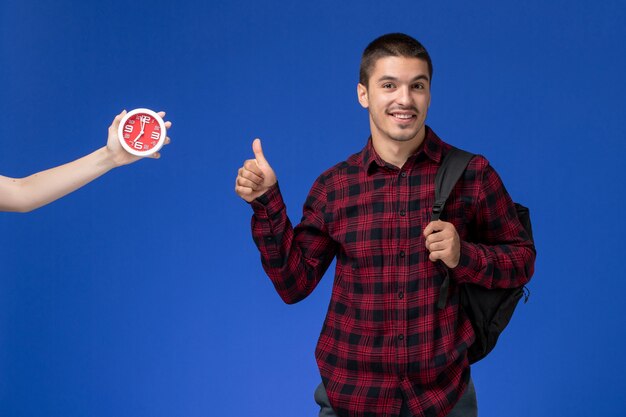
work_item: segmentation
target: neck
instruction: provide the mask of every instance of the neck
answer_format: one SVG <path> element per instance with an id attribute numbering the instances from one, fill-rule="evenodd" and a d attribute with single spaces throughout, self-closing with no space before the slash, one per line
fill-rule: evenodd
<path id="1" fill-rule="evenodd" d="M 424 126 L 414 138 L 406 141 L 398 141 L 372 133 L 372 144 L 377 154 L 386 162 L 400 168 L 403 166 L 411 155 L 415 154 L 424 141 L 426 128 Z"/>

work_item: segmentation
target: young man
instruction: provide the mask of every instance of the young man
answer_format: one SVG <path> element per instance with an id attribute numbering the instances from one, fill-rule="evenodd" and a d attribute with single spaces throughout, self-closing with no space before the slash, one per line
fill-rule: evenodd
<path id="1" fill-rule="evenodd" d="M 302 222 L 294 229 L 289 222 L 274 172 L 265 157 L 258 139 L 253 142 L 254 159 L 246 161 L 237 176 L 235 191 L 254 208 L 252 234 L 261 254 L 264 268 L 284 302 L 293 303 L 305 298 L 315 287 L 335 256 L 337 263 L 331 301 L 315 352 L 323 383 L 314 393 L 322 416 L 476 416 L 477 408 L 466 351 L 475 337 L 470 323 L 459 307 L 459 284 L 471 282 L 488 288 L 521 286 L 531 278 L 535 255 L 534 248 L 518 219 L 512 202 L 500 179 L 484 157 L 474 157 L 449 199 L 442 217 L 447 221 L 430 221 L 434 196 L 434 176 L 449 148 L 425 123 L 430 100 L 432 65 L 426 49 L 414 39 L 404 34 L 387 34 L 373 41 L 364 51 L 357 90 L 359 103 L 369 111 L 371 138 L 362 150 L 323 173 L 314 184 L 305 203 Z M 452 278 L 447 305 L 439 310 L 437 303 L 446 265 Z"/>
<path id="2" fill-rule="evenodd" d="M 107 145 L 86 156 L 66 164 L 19 179 L 0 176 L 0 211 L 23 212 L 28 212 L 38 208 L 58 199 L 72 192 L 99 177 L 114 168 L 134 162 L 142 158 L 124 151 L 118 139 L 118 126 L 126 111 L 124 111 L 114 118 L 113 122 L 109 128 Z M 150 157 L 159 159 L 160 153 L 154 153 Z M 167 121 L 165 125 L 168 130 L 171 126 L 171 122 Z M 165 112 L 159 112 L 160 117 L 165 117 Z M 169 136 L 164 143 L 170 143 Z"/>

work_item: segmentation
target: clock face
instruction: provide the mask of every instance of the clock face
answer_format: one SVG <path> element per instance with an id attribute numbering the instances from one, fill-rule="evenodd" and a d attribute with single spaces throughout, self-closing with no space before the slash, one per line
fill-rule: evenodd
<path id="1" fill-rule="evenodd" d="M 144 108 L 140 108 L 128 112 L 121 121 L 119 126 L 118 135 L 121 143 L 125 150 L 132 154 L 140 156 L 146 156 L 158 151 L 163 145 L 166 135 L 166 129 L 163 121 L 154 111 Z"/>

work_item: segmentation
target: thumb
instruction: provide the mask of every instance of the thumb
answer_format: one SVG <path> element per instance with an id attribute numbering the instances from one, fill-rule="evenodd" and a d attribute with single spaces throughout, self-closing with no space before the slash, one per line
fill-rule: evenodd
<path id="1" fill-rule="evenodd" d="M 116 115 L 112 122 L 112 123 L 109 128 L 110 129 L 115 132 L 117 132 L 117 130 L 123 117 L 127 114 L 126 110 L 123 110 L 120 114 Z"/>
<path id="2" fill-rule="evenodd" d="M 263 152 L 261 144 L 261 140 L 257 138 L 253 141 L 253 145 L 252 146 L 255 157 L 257 164 L 262 165 L 269 166 L 269 164 L 264 155 Z"/>
<path id="3" fill-rule="evenodd" d="M 435 233 L 443 229 L 441 220 L 437 220 L 435 221 L 431 221 L 424 230 L 423 233 L 425 237 L 429 236 L 430 234 Z"/>

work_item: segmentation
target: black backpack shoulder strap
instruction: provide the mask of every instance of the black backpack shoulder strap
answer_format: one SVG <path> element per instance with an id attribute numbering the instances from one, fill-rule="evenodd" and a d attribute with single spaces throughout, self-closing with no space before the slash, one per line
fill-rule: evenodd
<path id="1" fill-rule="evenodd" d="M 475 155 L 457 148 L 452 147 L 445 157 L 442 163 L 436 174 L 435 181 L 435 201 L 431 218 L 431 221 L 438 220 L 442 212 L 446 202 L 452 190 L 462 175 L 470 161 Z"/>
<path id="2" fill-rule="evenodd" d="M 435 201 L 432 212 L 431 221 L 439 220 L 446 202 L 452 190 L 464 172 L 470 161 L 475 155 L 457 148 L 452 147 L 445 157 L 436 174 L 435 181 Z M 450 281 L 448 269 L 446 268 L 446 274 L 440 288 L 440 293 L 437 306 L 440 309 L 444 308 L 446 303 Z"/>

